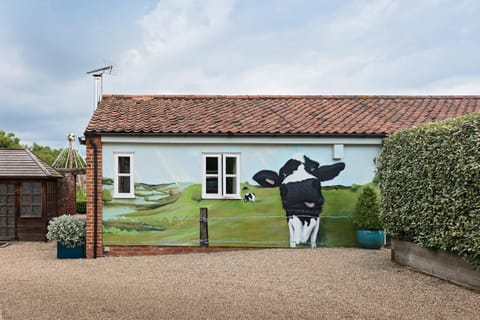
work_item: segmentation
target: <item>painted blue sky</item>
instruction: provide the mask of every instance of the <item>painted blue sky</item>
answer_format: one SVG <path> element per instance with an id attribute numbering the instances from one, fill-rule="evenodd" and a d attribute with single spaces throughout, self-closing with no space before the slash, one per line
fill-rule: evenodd
<path id="1" fill-rule="evenodd" d="M 115 67 L 115 74 L 105 76 L 104 92 L 123 94 L 437 94 L 480 94 L 480 2 L 456 0 L 368 0 L 362 1 L 270 0 L 105 0 L 101 1 L 25 0 L 2 0 L 0 4 L 0 129 L 14 133 L 26 144 L 37 143 L 58 148 L 64 146 L 69 130 L 81 136 L 93 111 L 93 80 L 85 72 L 112 63 Z"/>

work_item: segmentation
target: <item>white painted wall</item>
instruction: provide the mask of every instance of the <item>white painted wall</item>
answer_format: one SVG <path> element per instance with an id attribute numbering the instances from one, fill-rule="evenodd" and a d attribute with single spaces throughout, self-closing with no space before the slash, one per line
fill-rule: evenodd
<path id="1" fill-rule="evenodd" d="M 135 159 L 135 181 L 154 184 L 170 182 L 181 182 L 200 183 L 202 179 L 202 153 L 210 152 L 241 153 L 240 174 L 242 183 L 246 181 L 252 184 L 256 184 L 252 179 L 253 174 L 261 170 L 266 169 L 278 171 L 289 158 L 298 153 L 304 154 L 323 165 L 327 165 L 337 162 L 346 162 L 346 169 L 336 179 L 324 183 L 324 185 L 340 185 L 363 184 L 370 182 L 373 178 L 375 169 L 374 158 L 378 155 L 381 144 L 381 139 L 364 138 L 360 139 L 350 138 L 346 139 L 336 138 L 286 138 L 264 137 L 253 138 L 241 137 L 214 137 L 210 138 L 206 137 L 184 138 L 180 137 L 135 137 L 103 136 L 102 140 L 103 144 L 103 176 L 113 178 L 114 174 L 114 152 L 133 152 Z M 339 160 L 333 160 L 334 144 L 344 144 L 344 158 Z"/>

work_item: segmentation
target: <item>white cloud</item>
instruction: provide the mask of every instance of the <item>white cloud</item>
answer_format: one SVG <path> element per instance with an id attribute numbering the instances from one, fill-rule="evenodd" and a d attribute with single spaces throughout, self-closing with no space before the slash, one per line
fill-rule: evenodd
<path id="1" fill-rule="evenodd" d="M 14 47 L 7 44 L 0 44 L 0 82 L 8 85 L 17 84 L 22 82 L 30 76 L 30 71 L 23 63 L 18 49 Z"/>
<path id="2" fill-rule="evenodd" d="M 170 94 L 369 94 L 478 94 L 480 89 L 480 40 L 480 7 L 477 1 L 414 1 L 372 0 L 337 2 L 290 1 L 204 0 L 162 0 L 148 12 L 142 10 L 139 16 L 133 14 L 122 25 L 128 26 L 126 33 L 115 22 L 102 22 L 120 34 L 108 36 L 104 33 L 84 34 L 81 39 L 93 38 L 93 42 L 77 42 L 77 47 L 87 50 L 63 50 L 71 47 L 69 43 L 56 43 L 50 29 L 24 27 L 21 38 L 12 33 L 16 28 L 5 28 L 12 23 L 0 20 L 0 120 L 5 114 L 14 116 L 20 125 L 7 120 L 3 128 L 17 133 L 23 139 L 45 143 L 59 138 L 63 146 L 65 134 L 72 129 L 80 135 L 92 113 L 93 81 L 83 73 L 106 56 L 118 64 L 117 75 L 104 78 L 104 93 Z M 48 41 L 31 41 L 31 31 L 55 44 L 51 46 Z M 24 117 L 29 117 L 31 124 L 22 123 Z M 84 30 L 85 26 L 80 25 L 71 30 Z M 75 40 L 67 36 L 58 39 Z"/>
<path id="3" fill-rule="evenodd" d="M 168 0 L 159 2 L 154 11 L 143 17 L 140 23 L 144 30 L 144 39 L 148 53 L 157 56 L 166 54 L 191 47 L 204 41 L 214 34 L 220 31 L 228 21 L 228 17 L 234 2 L 230 0 Z"/>
<path id="4" fill-rule="evenodd" d="M 456 34 L 466 38 L 465 43 L 472 37 L 478 25 L 473 19 L 454 27 L 444 26 L 447 18 L 458 20 L 465 8 L 456 8 L 455 3 L 443 2 L 439 4 L 427 1 L 416 3 L 386 0 L 347 2 L 345 6 L 338 5 L 331 14 L 322 15 L 322 19 L 312 19 L 275 29 L 269 28 L 250 31 L 242 27 L 242 23 L 248 23 L 235 16 L 236 5 L 231 1 L 171 1 L 160 1 L 154 10 L 140 19 L 144 41 L 141 47 L 132 48 L 124 54 L 119 76 L 111 79 L 111 85 L 120 93 L 156 93 L 285 94 L 395 94 L 409 91 L 431 93 L 436 80 L 451 76 L 451 72 L 458 69 L 458 64 L 450 66 L 455 50 Z M 255 16 L 281 20 L 283 17 L 271 17 L 272 12 L 264 12 Z M 240 2 L 250 10 L 256 10 L 256 6 L 251 3 Z M 440 33 L 445 30 L 451 32 L 445 40 Z M 479 51 L 478 46 L 473 44 L 469 51 Z M 467 53 L 469 61 L 473 59 L 474 53 Z M 467 86 L 461 85 L 458 90 Z"/>
<path id="5" fill-rule="evenodd" d="M 361 1 L 351 2 L 351 5 L 346 7 L 343 11 L 336 15 L 334 20 L 330 21 L 326 27 L 329 33 L 333 35 L 341 34 L 342 36 L 364 34 L 371 32 L 376 33 L 382 30 L 377 29 L 380 28 L 398 12 L 398 2 L 391 0 L 378 0 L 376 1 Z"/>

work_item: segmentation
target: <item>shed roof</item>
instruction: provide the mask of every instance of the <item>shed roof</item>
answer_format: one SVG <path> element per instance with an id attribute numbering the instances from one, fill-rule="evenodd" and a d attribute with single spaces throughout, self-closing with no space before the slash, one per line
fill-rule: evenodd
<path id="1" fill-rule="evenodd" d="M 201 96 L 195 95 L 105 95 L 91 119 L 86 129 L 86 133 L 116 134 L 155 134 L 178 135 L 373 135 L 382 136 L 397 130 L 416 125 L 460 116 L 480 111 L 480 96 L 234 96 L 212 95 Z"/>
<path id="2" fill-rule="evenodd" d="M 0 149 L 0 178 L 8 177 L 11 178 L 62 178 L 62 175 L 44 162 L 27 149 Z"/>

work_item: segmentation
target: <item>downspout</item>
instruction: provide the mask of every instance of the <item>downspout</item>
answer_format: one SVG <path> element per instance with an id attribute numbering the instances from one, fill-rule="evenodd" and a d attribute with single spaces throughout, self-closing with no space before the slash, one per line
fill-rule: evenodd
<path id="1" fill-rule="evenodd" d="M 94 174 L 93 180 L 94 186 L 93 194 L 94 208 L 94 231 L 93 229 L 94 245 L 93 243 L 94 253 L 93 258 L 96 259 L 97 257 L 97 244 L 98 232 L 97 228 L 98 216 L 98 145 L 94 142 L 92 134 L 88 134 L 89 142 L 92 145 L 93 149 L 94 164 L 93 168 Z"/>

